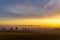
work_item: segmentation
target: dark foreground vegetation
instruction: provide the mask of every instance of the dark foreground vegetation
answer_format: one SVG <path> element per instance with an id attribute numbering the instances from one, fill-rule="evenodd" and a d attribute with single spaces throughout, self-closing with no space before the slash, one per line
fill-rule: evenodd
<path id="1" fill-rule="evenodd" d="M 0 35 L 0 40 L 60 40 L 60 33 L 58 32 L 59 33 L 55 32 L 27 32 L 29 31 L 23 32 L 24 31 L 20 32 L 16 31 L 18 32 L 14 31 L 8 31 L 10 32 L 6 31 L 2 32 L 1 30 Z"/>

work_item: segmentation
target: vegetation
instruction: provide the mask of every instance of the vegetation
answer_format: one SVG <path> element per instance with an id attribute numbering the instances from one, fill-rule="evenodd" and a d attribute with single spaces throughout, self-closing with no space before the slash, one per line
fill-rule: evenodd
<path id="1" fill-rule="evenodd" d="M 25 31 L 27 32 L 23 31 L 24 32 L 20 31 L 21 32 L 15 31 L 14 32 L 12 31 L 13 32 L 9 31 L 10 32 L 5 31 L 6 32 L 0 32 L 0 40 L 60 40 L 60 33 L 52 32 L 31 32 Z"/>

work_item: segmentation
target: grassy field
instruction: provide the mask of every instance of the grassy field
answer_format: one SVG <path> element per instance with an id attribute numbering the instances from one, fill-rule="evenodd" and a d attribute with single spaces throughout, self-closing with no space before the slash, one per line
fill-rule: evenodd
<path id="1" fill-rule="evenodd" d="M 60 40 L 60 33 L 52 32 L 31 32 L 25 31 L 27 32 L 0 32 L 0 40 Z"/>

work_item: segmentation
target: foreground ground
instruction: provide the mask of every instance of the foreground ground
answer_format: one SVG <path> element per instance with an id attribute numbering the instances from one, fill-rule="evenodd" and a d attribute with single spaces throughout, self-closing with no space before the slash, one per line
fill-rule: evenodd
<path id="1" fill-rule="evenodd" d="M 0 32 L 0 40 L 60 40 L 60 33 L 58 32 L 59 33 L 55 32 Z"/>

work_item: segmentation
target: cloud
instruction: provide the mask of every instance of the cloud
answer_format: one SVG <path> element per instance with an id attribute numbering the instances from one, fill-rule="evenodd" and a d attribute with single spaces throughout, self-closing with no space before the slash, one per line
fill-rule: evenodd
<path id="1" fill-rule="evenodd" d="M 31 6 L 27 7 L 29 6 L 23 6 L 17 5 L 17 6 L 9 8 L 8 10 L 13 13 L 20 14 L 30 13 L 34 13 L 36 9 L 37 8 L 35 8 Z"/>
<path id="2" fill-rule="evenodd" d="M 42 2 L 38 1 L 40 2 L 36 1 L 38 2 L 35 1 L 28 5 L 28 4 L 25 3 L 27 2 L 20 3 L 16 4 L 18 3 L 14 4 L 16 2 L 12 2 L 14 3 L 7 5 L 9 6 L 4 6 L 4 10 L 3 13 L 0 14 L 3 14 L 3 18 L 4 17 L 8 18 L 6 17 L 12 18 L 16 18 L 29 17 L 43 17 L 47 16 L 51 15 L 49 16 L 53 15 L 55 10 L 57 9 L 58 11 L 57 7 L 58 9 L 58 5 L 56 4 L 60 4 L 57 2 L 60 0 L 55 1 L 57 0 L 52 0 L 48 1 L 45 1 L 47 2 L 41 1 Z M 12 5 L 13 4 L 15 5 Z M 56 5 L 57 5 L 57 6 L 56 7 Z"/>
<path id="3" fill-rule="evenodd" d="M 48 7 L 48 6 L 52 5 L 53 0 L 50 1 L 50 2 L 45 5 L 44 4 L 44 8 Z"/>
<path id="4" fill-rule="evenodd" d="M 11 13 L 20 14 L 25 14 L 36 13 L 37 11 L 37 10 L 41 9 L 33 6 L 27 6 L 15 5 L 17 6 L 8 7 L 6 11 Z"/>
<path id="5" fill-rule="evenodd" d="M 17 18 L 30 17 L 42 17 L 43 15 L 47 15 L 47 11 L 48 13 L 47 9 L 40 8 L 33 6 L 29 5 L 31 6 L 26 6 L 18 5 L 14 5 L 16 6 L 11 6 L 7 8 L 3 9 L 6 11 L 2 13 L 4 18 L 5 17 L 8 18 L 6 17 L 13 18 Z"/>

